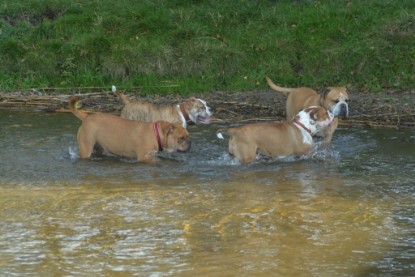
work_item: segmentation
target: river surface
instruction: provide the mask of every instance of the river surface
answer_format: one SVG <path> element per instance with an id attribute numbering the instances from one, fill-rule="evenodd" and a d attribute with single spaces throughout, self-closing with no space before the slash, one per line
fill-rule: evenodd
<path id="1" fill-rule="evenodd" d="M 216 139 L 215 130 L 231 125 L 225 123 L 188 127 L 193 144 L 190 153 L 160 154 L 156 163 L 148 164 L 113 156 L 102 156 L 80 161 L 76 137 L 80 121 L 71 114 L 0 110 L 0 276 L 283 276 L 415 276 L 415 131 L 353 127 L 341 127 L 335 133 L 331 148 L 316 150 L 312 158 L 262 159 L 248 165 L 240 165 L 227 154 L 227 142 Z"/>

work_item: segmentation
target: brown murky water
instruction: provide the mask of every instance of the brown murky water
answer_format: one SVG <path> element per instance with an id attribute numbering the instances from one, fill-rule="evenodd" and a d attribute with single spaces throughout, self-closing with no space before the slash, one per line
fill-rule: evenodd
<path id="1" fill-rule="evenodd" d="M 0 110 L 0 276 L 27 275 L 58 276 L 62 275 L 91 276 L 113 275 L 130 276 L 236 276 L 411 276 L 415 270 L 415 131 L 354 128 L 344 128 L 336 132 L 332 149 L 317 151 L 312 159 L 261 160 L 250 165 L 239 165 L 226 154 L 226 142 L 215 139 L 215 130 L 226 125 L 214 125 L 189 128 L 193 142 L 193 150 L 185 154 L 161 154 L 157 164 L 142 164 L 132 160 L 106 156 L 84 161 L 78 159 L 76 132 L 80 122 L 70 114 L 55 114 Z"/>

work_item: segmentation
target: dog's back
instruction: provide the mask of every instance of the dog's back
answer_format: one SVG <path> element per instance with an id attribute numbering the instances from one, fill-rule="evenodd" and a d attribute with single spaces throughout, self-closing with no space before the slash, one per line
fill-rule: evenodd
<path id="1" fill-rule="evenodd" d="M 181 119 L 177 117 L 179 113 L 177 107 L 175 106 L 160 105 L 146 102 L 128 102 L 124 107 L 121 112 L 121 117 L 126 119 L 143 121 L 148 122 L 162 121 L 166 121 L 174 123 L 182 123 Z"/>
<path id="2" fill-rule="evenodd" d="M 182 123 L 182 119 L 178 117 L 179 112 L 177 106 L 164 105 L 154 104 L 149 102 L 139 101 L 130 101 L 128 97 L 122 93 L 116 92 L 117 95 L 120 99 L 123 102 L 124 106 L 121 112 L 121 117 L 126 119 L 133 120 L 149 122 L 162 121 L 166 121 L 174 123 Z"/>

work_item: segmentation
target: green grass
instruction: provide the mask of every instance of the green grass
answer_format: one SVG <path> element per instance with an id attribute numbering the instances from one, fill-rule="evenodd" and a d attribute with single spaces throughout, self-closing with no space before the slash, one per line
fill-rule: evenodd
<path id="1" fill-rule="evenodd" d="M 328 1 L 246 0 L 234 1 L 212 0 L 142 0 L 138 1 L 82 0 L 42 0 L 34 1 L 17 0 L 1 2 L 0 7 L 0 91 L 36 88 L 109 87 L 114 84 L 123 89 L 132 90 L 138 87 L 142 93 L 167 93 L 180 92 L 185 94 L 220 90 L 231 91 L 253 90 L 267 88 L 263 78 L 267 74 L 277 83 L 288 86 L 308 86 L 316 88 L 327 86 L 347 85 L 352 88 L 379 91 L 383 89 L 407 89 L 415 87 L 415 0 Z"/>

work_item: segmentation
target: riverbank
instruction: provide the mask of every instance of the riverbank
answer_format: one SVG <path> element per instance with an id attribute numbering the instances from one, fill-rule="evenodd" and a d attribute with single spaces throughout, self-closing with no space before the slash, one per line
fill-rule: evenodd
<path id="1" fill-rule="evenodd" d="M 381 93 L 355 92 L 351 91 L 349 104 L 350 114 L 349 118 L 341 121 L 341 125 L 361 125 L 392 128 L 415 128 L 415 91 L 400 92 L 386 91 Z M 194 95 L 205 100 L 214 111 L 214 122 L 270 121 L 284 119 L 286 97 L 271 90 L 264 90 L 251 92 L 217 92 Z M 78 93 L 42 92 L 32 91 L 1 93 L 0 98 L 0 108 L 19 109 L 26 109 L 53 112 L 68 112 L 67 105 L 71 96 Z M 82 109 L 92 111 L 108 112 L 118 114 L 122 108 L 122 104 L 114 94 L 107 91 L 82 94 Z M 180 102 L 184 96 L 176 95 L 158 95 L 146 96 L 138 94 L 128 94 L 131 99 L 138 99 L 163 104 L 171 104 Z"/>
<path id="2" fill-rule="evenodd" d="M 181 0 L 139 1 L 64 1 L 60 0 L 38 1 L 16 0 L 0 6 L 0 51 L 2 61 L 0 65 L 0 90 L 7 91 L 45 87 L 61 88 L 78 86 L 89 87 L 113 84 L 131 91 L 141 85 L 140 91 L 150 94 L 161 92 L 188 94 L 193 92 L 216 91 L 240 91 L 267 90 L 267 85 L 263 80 L 266 74 L 281 85 L 315 87 L 320 85 L 347 86 L 379 92 L 383 88 L 410 90 L 415 87 L 413 41 L 415 32 L 414 23 L 415 7 L 411 1 L 374 0 L 370 1 L 315 1 L 311 0 L 259 1 L 185 1 Z"/>

